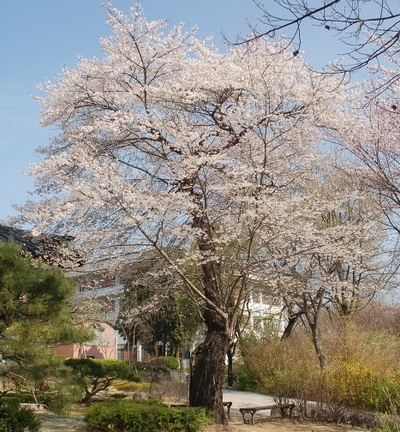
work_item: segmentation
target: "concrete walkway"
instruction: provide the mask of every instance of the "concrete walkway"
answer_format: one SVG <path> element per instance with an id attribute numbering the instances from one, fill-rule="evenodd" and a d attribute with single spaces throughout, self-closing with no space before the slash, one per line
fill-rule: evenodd
<path id="1" fill-rule="evenodd" d="M 223 393 L 224 395 L 223 397 L 224 401 L 232 401 L 232 409 L 236 408 L 237 410 L 242 407 L 248 407 L 264 405 L 270 405 L 275 403 L 273 398 L 269 396 L 263 395 L 257 393 L 247 392 L 230 389 L 224 389 Z"/>
<path id="2" fill-rule="evenodd" d="M 224 389 L 223 394 L 223 401 L 231 401 L 232 405 L 230 411 L 230 415 L 231 419 L 242 419 L 242 415 L 239 411 L 239 408 L 251 407 L 258 406 L 273 405 L 275 402 L 273 398 L 269 396 L 263 395 L 257 393 L 247 392 L 229 389 Z M 262 414 L 266 416 L 270 415 L 270 411 L 262 411 Z"/>
<path id="3" fill-rule="evenodd" d="M 59 416 L 55 414 L 48 412 L 36 412 L 41 422 L 41 432 L 55 432 L 59 431 L 66 432 L 80 432 L 85 431 L 85 424 L 82 416 L 73 416 L 69 417 Z"/>

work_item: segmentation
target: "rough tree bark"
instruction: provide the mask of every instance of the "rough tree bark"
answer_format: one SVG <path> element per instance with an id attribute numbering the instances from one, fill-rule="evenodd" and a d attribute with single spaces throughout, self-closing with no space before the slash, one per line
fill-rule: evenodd
<path id="1" fill-rule="evenodd" d="M 201 265 L 204 293 L 205 297 L 211 302 L 206 306 L 203 316 L 207 330 L 205 339 L 194 351 L 191 358 L 191 364 L 189 394 L 189 406 L 203 406 L 213 417 L 217 424 L 227 424 L 223 403 L 223 394 L 222 390 L 225 371 L 225 359 L 231 340 L 229 333 L 228 313 L 224 314 L 225 306 L 222 298 L 223 284 L 221 280 L 221 265 L 213 259 Z M 210 253 L 215 253 L 215 248 L 212 238 L 212 230 L 205 216 L 205 212 L 201 212 L 193 218 L 194 227 L 200 228 L 202 234 L 197 239 L 198 247 L 204 256 L 209 256 Z M 201 209 L 201 201 L 197 199 L 197 203 Z M 214 309 L 211 305 L 215 305 Z"/>
<path id="2" fill-rule="evenodd" d="M 210 313 L 211 317 L 209 322 L 205 340 L 194 351 L 191 358 L 191 366 L 189 396 L 189 406 L 203 406 L 214 418 L 217 423 L 222 424 L 226 424 L 226 417 L 222 403 L 223 399 L 223 394 L 222 390 L 225 371 L 225 358 L 229 345 L 229 338 L 224 327 L 219 324 L 215 313 Z"/>

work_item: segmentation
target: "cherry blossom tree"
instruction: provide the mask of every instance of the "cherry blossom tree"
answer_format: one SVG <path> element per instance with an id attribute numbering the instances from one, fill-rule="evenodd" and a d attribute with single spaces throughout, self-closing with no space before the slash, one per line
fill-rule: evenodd
<path id="1" fill-rule="evenodd" d="M 36 177 L 36 191 L 43 199 L 27 203 L 23 209 L 23 219 L 34 224 L 38 231 L 63 233 L 75 236 L 77 242 L 94 259 L 122 266 L 150 250 L 157 253 L 164 261 L 164 272 L 179 277 L 187 294 L 201 310 L 206 329 L 205 339 L 194 352 L 191 360 L 190 405 L 205 407 L 220 424 L 226 421 L 222 403 L 222 388 L 226 353 L 233 339 L 255 275 L 267 281 L 276 271 L 269 262 L 318 247 L 335 248 L 335 235 L 343 235 L 340 226 L 331 231 L 330 245 L 321 243 L 316 223 L 320 215 L 349 198 L 342 189 L 337 197 L 315 194 L 314 184 L 321 181 L 321 172 L 330 163 L 329 156 L 322 149 L 326 131 L 347 121 L 341 114 L 341 104 L 349 95 L 334 78 L 313 75 L 300 59 L 282 51 L 282 46 L 261 39 L 219 52 L 209 40 L 198 41 L 193 32 L 185 33 L 180 25 L 164 33 L 167 24 L 162 21 L 147 22 L 138 4 L 128 17 L 111 7 L 106 10 L 114 35 L 101 41 L 105 56 L 101 59 L 80 59 L 76 68 L 64 70 L 55 83 L 45 83 L 41 89 L 47 94 L 42 100 L 42 125 L 56 127 L 58 134 L 51 143 L 39 150 L 43 160 L 32 167 L 31 174 Z M 286 248 L 287 244 L 298 244 L 296 251 Z M 342 253 L 337 247 L 331 254 Z"/>

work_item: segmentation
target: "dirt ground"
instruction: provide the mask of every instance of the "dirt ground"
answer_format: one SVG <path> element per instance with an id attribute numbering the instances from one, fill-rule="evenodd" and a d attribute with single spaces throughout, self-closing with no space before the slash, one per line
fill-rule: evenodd
<path id="1" fill-rule="evenodd" d="M 301 422 L 296 420 L 280 419 L 262 420 L 264 421 L 255 422 L 255 425 L 248 425 L 239 420 L 230 421 L 228 426 L 215 426 L 206 428 L 204 432 L 259 432 L 263 431 L 267 432 L 351 432 L 362 431 L 362 429 L 354 428 L 350 426 L 331 424 L 326 424 L 307 422 Z"/>
<path id="2" fill-rule="evenodd" d="M 317 423 L 293 421 L 284 419 L 276 419 L 257 422 L 253 425 L 247 425 L 239 420 L 230 421 L 228 426 L 214 426 L 206 428 L 204 432 L 291 432 L 352 432 L 361 431 L 361 429 L 351 428 L 353 427 L 331 424 L 321 424 Z M 46 414 L 39 415 L 42 422 L 42 432 L 85 432 L 85 426 L 82 418 L 78 417 L 64 417 Z"/>
<path id="3" fill-rule="evenodd" d="M 332 424 L 325 424 L 306 422 L 301 422 L 296 420 L 280 419 L 269 419 L 260 421 L 256 421 L 255 425 L 250 425 L 244 424 L 240 419 L 235 419 L 230 421 L 228 426 L 214 426 L 206 428 L 203 432 L 259 432 L 263 431 L 268 432 L 350 432 L 363 431 L 354 427 Z M 48 413 L 40 413 L 39 416 L 42 422 L 42 432 L 85 432 L 85 427 L 82 416 L 63 417 Z"/>

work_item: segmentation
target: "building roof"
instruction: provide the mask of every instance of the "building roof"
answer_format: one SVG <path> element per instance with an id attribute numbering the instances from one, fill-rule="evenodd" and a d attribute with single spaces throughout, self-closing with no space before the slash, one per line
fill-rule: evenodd
<path id="1" fill-rule="evenodd" d="M 22 246 L 23 250 L 29 253 L 35 258 L 39 258 L 48 264 L 56 266 L 63 269 L 68 270 L 78 267 L 84 264 L 85 260 L 84 255 L 71 247 L 74 238 L 71 236 L 49 235 L 43 234 L 35 237 L 30 231 L 4 225 L 0 225 L 0 241 L 4 242 L 8 242 L 12 241 Z"/>

